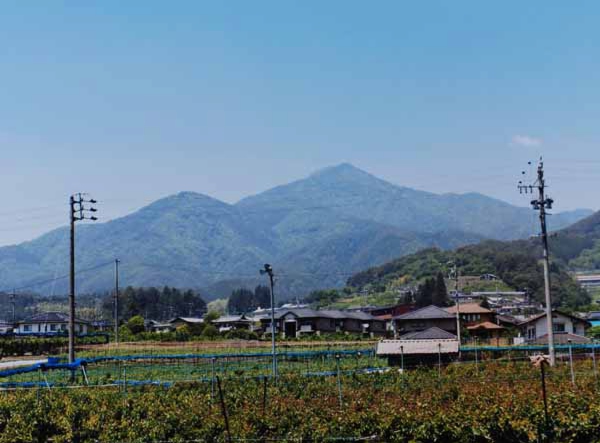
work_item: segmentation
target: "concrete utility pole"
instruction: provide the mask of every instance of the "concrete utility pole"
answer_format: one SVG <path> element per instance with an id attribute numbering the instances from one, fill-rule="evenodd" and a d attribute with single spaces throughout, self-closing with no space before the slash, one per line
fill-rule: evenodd
<path id="1" fill-rule="evenodd" d="M 114 306 L 114 340 L 115 344 L 118 344 L 119 338 L 118 330 L 119 320 L 118 312 L 119 290 L 119 268 L 120 260 L 115 258 L 115 283 Z"/>
<path id="2" fill-rule="evenodd" d="M 538 199 L 530 201 L 533 209 L 539 211 L 539 216 L 541 227 L 541 236 L 543 248 L 543 257 L 544 279 L 545 296 L 547 329 L 549 360 L 550 366 L 555 366 L 555 356 L 554 335 L 552 317 L 552 310 L 550 286 L 549 261 L 549 254 L 546 218 L 546 209 L 551 209 L 554 202 L 551 198 L 546 198 L 545 193 L 546 185 L 544 175 L 544 165 L 541 157 L 537 169 L 537 181 L 532 185 L 523 185 L 521 180 L 518 186 L 520 193 L 532 193 L 535 187 L 538 191 Z"/>
<path id="3" fill-rule="evenodd" d="M 10 299 L 12 310 L 12 321 L 13 327 L 15 326 L 16 322 L 16 292 L 14 289 L 11 295 L 10 294 Z"/>
<path id="4" fill-rule="evenodd" d="M 450 262 L 452 266 L 449 277 L 449 279 L 453 279 L 455 284 L 455 292 L 456 314 L 457 337 L 460 347 L 461 341 L 461 333 L 460 310 L 460 303 L 458 287 L 459 286 L 458 271 L 456 263 Z"/>
<path id="5" fill-rule="evenodd" d="M 98 211 L 93 207 L 85 208 L 84 203 L 96 204 L 96 200 L 92 199 L 88 200 L 84 199 L 85 194 L 79 193 L 71 196 L 69 201 L 70 211 L 70 275 L 69 310 L 69 319 L 68 332 L 69 336 L 68 345 L 68 357 L 69 363 L 75 362 L 75 222 L 83 220 L 97 220 L 96 216 L 88 216 L 87 213 L 94 213 Z"/>
<path id="6" fill-rule="evenodd" d="M 275 382 L 277 378 L 277 356 L 276 352 L 275 329 L 275 314 L 274 291 L 274 275 L 272 267 L 270 264 L 265 264 L 263 269 L 260 270 L 260 274 L 263 275 L 267 274 L 269 276 L 271 293 L 271 329 L 272 351 L 272 371 Z"/>

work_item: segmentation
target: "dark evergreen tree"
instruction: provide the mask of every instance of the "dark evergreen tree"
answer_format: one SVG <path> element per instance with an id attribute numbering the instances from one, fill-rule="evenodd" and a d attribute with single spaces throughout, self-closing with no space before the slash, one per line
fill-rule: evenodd
<path id="1" fill-rule="evenodd" d="M 432 304 L 440 307 L 444 307 L 449 305 L 449 299 L 444 277 L 442 273 L 439 271 L 435 280 L 435 284 L 432 296 Z"/>
<path id="2" fill-rule="evenodd" d="M 417 307 L 421 308 L 433 304 L 433 296 L 435 289 L 435 279 L 427 278 L 418 288 L 415 302 Z"/>

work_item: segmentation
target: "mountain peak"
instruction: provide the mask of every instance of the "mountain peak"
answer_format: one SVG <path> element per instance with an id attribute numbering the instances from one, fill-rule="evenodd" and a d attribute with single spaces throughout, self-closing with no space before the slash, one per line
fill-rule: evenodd
<path id="1" fill-rule="evenodd" d="M 311 177 L 330 176 L 338 176 L 342 175 L 347 176 L 354 175 L 369 176 L 373 177 L 372 175 L 348 162 L 344 162 L 337 165 L 329 166 L 318 170 L 309 176 Z"/>

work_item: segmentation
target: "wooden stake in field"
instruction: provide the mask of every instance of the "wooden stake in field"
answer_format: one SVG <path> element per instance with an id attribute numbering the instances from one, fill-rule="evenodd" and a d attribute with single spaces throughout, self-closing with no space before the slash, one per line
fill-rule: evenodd
<path id="1" fill-rule="evenodd" d="M 549 356 L 543 355 L 538 355 L 530 357 L 531 362 L 536 366 L 540 368 L 541 382 L 543 401 L 544 408 L 545 430 L 546 436 L 549 429 L 549 417 L 547 401 L 547 396 L 545 378 L 545 365 L 550 365 L 550 360 Z"/>
<path id="2" fill-rule="evenodd" d="M 221 386 L 220 378 L 217 376 L 216 378 L 220 400 L 221 408 L 225 423 L 227 438 L 228 443 L 232 442 L 227 411 Z"/>

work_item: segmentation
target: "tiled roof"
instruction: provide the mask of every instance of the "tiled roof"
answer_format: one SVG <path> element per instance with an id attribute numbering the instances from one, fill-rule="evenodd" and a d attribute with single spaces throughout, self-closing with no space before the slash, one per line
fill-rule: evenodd
<path id="1" fill-rule="evenodd" d="M 212 322 L 217 323 L 223 323 L 242 322 L 252 322 L 243 315 L 231 315 L 227 316 L 222 316 Z"/>
<path id="2" fill-rule="evenodd" d="M 481 306 L 477 303 L 461 303 L 459 306 L 455 305 L 444 309 L 448 312 L 452 314 L 456 314 L 458 308 L 461 314 L 489 314 L 493 312 L 489 309 L 485 308 Z"/>
<path id="3" fill-rule="evenodd" d="M 168 323 L 173 323 L 177 321 L 182 321 L 186 323 L 202 323 L 205 321 L 201 318 L 189 317 L 178 317 L 168 321 L 170 322 Z"/>
<path id="4" fill-rule="evenodd" d="M 394 317 L 395 320 L 411 320 L 434 319 L 445 319 L 454 318 L 454 316 L 442 308 L 438 307 L 434 305 L 430 305 L 425 307 Z"/>
<path id="5" fill-rule="evenodd" d="M 487 321 L 473 325 L 467 327 L 468 330 L 477 330 L 481 329 L 490 330 L 496 330 L 505 329 L 504 327 L 488 321 Z"/>
<path id="6" fill-rule="evenodd" d="M 456 339 L 457 336 L 447 331 L 441 329 L 437 327 L 432 327 L 422 331 L 411 332 L 400 336 L 399 340 L 429 340 L 452 339 Z"/>

